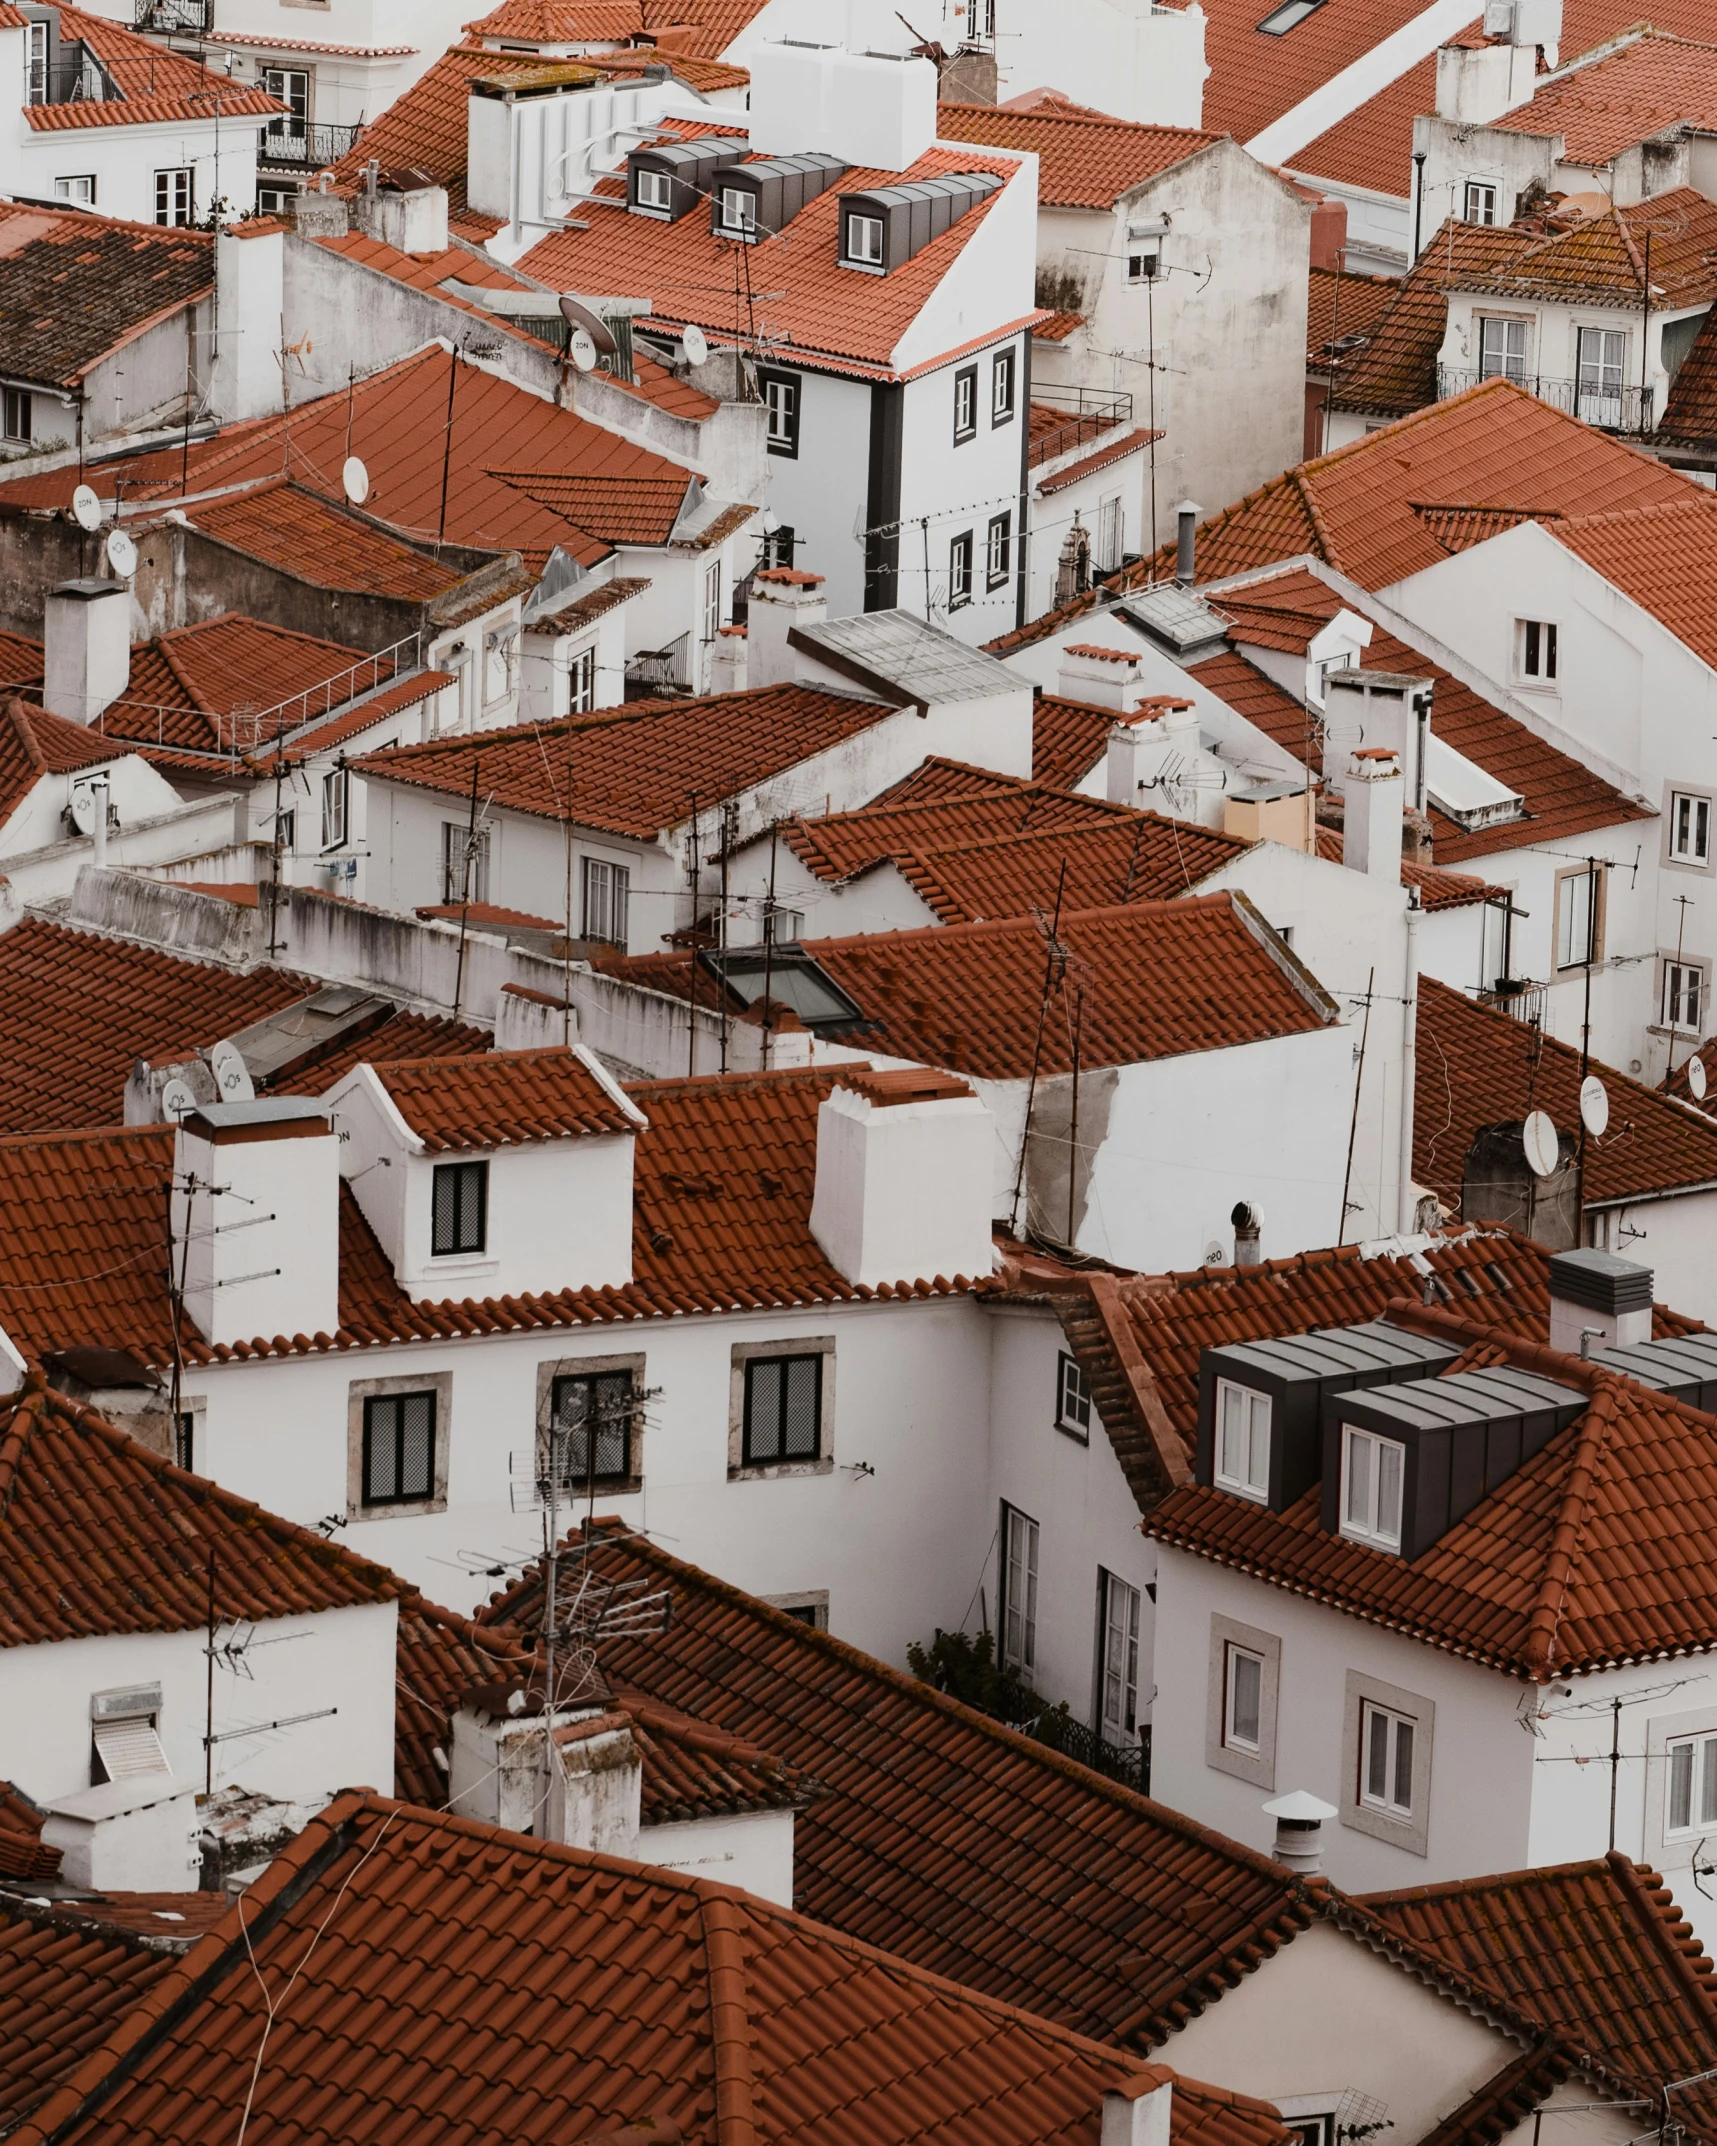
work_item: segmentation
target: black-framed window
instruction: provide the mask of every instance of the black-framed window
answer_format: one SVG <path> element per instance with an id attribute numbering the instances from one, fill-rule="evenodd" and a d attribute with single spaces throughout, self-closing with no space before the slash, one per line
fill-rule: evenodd
<path id="1" fill-rule="evenodd" d="M 986 542 L 986 588 L 992 591 L 1006 584 L 1011 578 L 1012 565 L 1011 554 L 1011 513 L 1005 512 L 989 520 Z"/>
<path id="2" fill-rule="evenodd" d="M 195 1471 L 195 1435 L 196 1415 L 194 1411 L 182 1411 L 175 1416 L 174 1457 L 177 1466 L 189 1472 Z"/>
<path id="3" fill-rule="evenodd" d="M 436 1428 L 436 1392 L 429 1390 L 366 1397 L 364 1404 L 363 1445 L 363 1501 L 366 1506 L 425 1501 L 433 1496 Z"/>
<path id="4" fill-rule="evenodd" d="M 0 424 L 0 430 L 8 440 L 29 441 L 33 434 L 33 398 L 27 390 L 7 387 L 3 393 L 3 420 Z"/>
<path id="5" fill-rule="evenodd" d="M 998 426 L 1013 420 L 1016 407 L 1016 353 L 1012 349 L 996 354 L 993 360 L 991 426 Z"/>
<path id="6" fill-rule="evenodd" d="M 974 438 L 977 430 L 978 387 L 978 368 L 974 365 L 958 369 L 954 378 L 954 413 L 953 436 L 956 445 Z"/>
<path id="7" fill-rule="evenodd" d="M 630 1370 L 597 1374 L 575 1374 L 556 1377 L 552 1385 L 551 1418 L 562 1488 L 575 1492 L 583 1486 L 629 1480 L 632 1475 L 632 1434 L 635 1406 L 633 1378 Z"/>
<path id="8" fill-rule="evenodd" d="M 478 1160 L 436 1165 L 433 1175 L 432 1198 L 432 1256 L 483 1252 L 486 1248 L 488 1161 Z"/>
<path id="9" fill-rule="evenodd" d="M 1089 1380 L 1083 1368 L 1072 1354 L 1064 1351 L 1059 1354 L 1057 1378 L 1056 1428 L 1081 1439 L 1088 1439 L 1092 1416 L 1092 1400 Z"/>
<path id="10" fill-rule="evenodd" d="M 817 1354 L 751 1358 L 745 1365 L 743 1440 L 743 1460 L 746 1465 L 819 1459 L 821 1450 L 823 1355 Z"/>
<path id="11" fill-rule="evenodd" d="M 973 595 L 974 543 L 973 532 L 967 531 L 954 538 L 950 544 L 948 590 L 948 609 L 952 611 L 970 603 Z"/>
<path id="12" fill-rule="evenodd" d="M 766 414 L 766 447 L 771 454 L 792 458 L 798 456 L 800 436 L 800 380 L 796 375 L 761 370 L 757 376 Z"/>

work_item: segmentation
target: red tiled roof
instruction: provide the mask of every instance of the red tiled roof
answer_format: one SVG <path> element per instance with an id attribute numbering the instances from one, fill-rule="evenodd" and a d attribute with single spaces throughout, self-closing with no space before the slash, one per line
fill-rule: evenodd
<path id="1" fill-rule="evenodd" d="M 1556 541 L 1580 557 L 1625 596 L 1652 615 L 1708 666 L 1717 667 L 1717 497 L 1690 486 L 1686 497 L 1673 505 L 1560 519 L 1546 526 Z"/>
<path id="2" fill-rule="evenodd" d="M 1420 889 L 1422 907 L 1427 913 L 1507 898 L 1508 889 L 1485 882 L 1481 877 L 1422 865 L 1403 859 L 1401 871 L 1402 884 Z M 1317 854 L 1329 861 L 1340 862 L 1344 851 L 1341 833 L 1329 827 L 1319 827 L 1316 834 Z"/>
<path id="3" fill-rule="evenodd" d="M 1528 104 L 1513 109 L 1490 122 L 1497 130 L 1565 137 L 1565 161 L 1584 166 L 1604 165 L 1619 153 L 1682 122 L 1704 130 L 1717 129 L 1717 43 L 1696 43 L 1648 28 L 1612 54 L 1543 84 Z"/>
<path id="4" fill-rule="evenodd" d="M 1578 1131 L 1581 1052 L 1426 977 L 1420 986 L 1414 1174 L 1458 1212 L 1466 1157 L 1480 1126 L 1523 1118 L 1533 1107 L 1546 1111 L 1562 1130 Z M 1643 1194 L 1717 1182 L 1717 1126 L 1707 1116 L 1592 1060 L 1611 1097 L 1606 1134 L 1586 1141 L 1584 1195 L 1588 1204 L 1627 1200 Z"/>
<path id="5" fill-rule="evenodd" d="M 1519 242 L 1513 250 L 1497 247 L 1485 269 L 1460 272 L 1459 286 L 1495 295 L 1637 308 L 1644 301 L 1644 240 L 1651 238 L 1651 284 L 1666 310 L 1710 303 L 1717 292 L 1711 254 L 1717 243 L 1717 205 L 1691 187 L 1680 187 L 1629 208 L 1616 208 L 1562 231 L 1511 233 Z"/>
<path id="6" fill-rule="evenodd" d="M 113 745 L 84 726 L 12 698 L 0 705 L 0 825 L 22 806 L 44 774 L 68 772 L 114 759 Z"/>
<path id="7" fill-rule="evenodd" d="M 213 240 L 208 234 L 186 230 L 167 230 L 93 215 L 6 203 L 0 205 L 0 250 L 7 292 L 7 368 L 14 377 L 72 387 L 92 365 L 145 327 L 209 294 L 213 285 Z"/>
<path id="8" fill-rule="evenodd" d="M 425 669 L 394 681 L 338 714 L 290 737 L 289 748 L 294 758 L 325 751 L 363 733 L 375 725 L 457 682 L 455 673 Z M 256 756 L 266 763 L 268 746 L 259 747 Z M 379 745 L 365 750 L 380 750 Z"/>
<path id="9" fill-rule="evenodd" d="M 980 143 L 1007 150 L 1032 152 L 1038 156 L 1038 195 L 1040 207 L 1109 209 L 1118 199 L 1222 139 L 1221 134 L 1140 124 L 1080 110 L 1054 101 L 1027 110 L 945 103 L 938 106 L 938 134 L 943 141 Z"/>
<path id="10" fill-rule="evenodd" d="M 1246 842 L 1196 825 L 1141 811 L 1081 828 L 1010 835 L 953 848 L 900 854 L 895 860 L 902 874 L 944 925 L 1053 912 L 1059 900 L 1069 911 L 1181 896 L 1247 849 Z"/>
<path id="11" fill-rule="evenodd" d="M 1073 312 L 1055 312 L 1041 319 L 1035 324 L 1032 331 L 1034 340 L 1055 343 L 1066 341 L 1079 328 L 1085 324 L 1083 315 Z"/>
<path id="12" fill-rule="evenodd" d="M 623 43 L 630 38 L 650 39 L 637 48 L 642 58 L 670 60 L 677 69 L 685 62 L 716 62 L 758 13 L 763 0 L 502 0 L 501 6 L 466 27 L 468 35 L 556 45 Z M 701 66 L 696 76 L 684 76 L 698 87 L 712 87 Z M 747 79 L 741 68 L 727 71 L 741 82 Z"/>
<path id="13" fill-rule="evenodd" d="M 557 933 L 564 932 L 564 921 L 543 918 L 490 903 L 473 902 L 466 904 L 453 902 L 416 907 L 414 914 L 422 920 L 464 923 L 474 929 L 547 931 Z"/>
<path id="14" fill-rule="evenodd" d="M 29 2118 L 103 2043 L 108 2034 L 173 1967 L 172 1955 L 97 1927 L 78 1928 L 48 1906 L 8 1901 L 0 1911 L 0 2123 L 9 2132 Z"/>
<path id="15" fill-rule="evenodd" d="M 1033 780 L 1050 788 L 1070 790 L 1084 779 L 1106 754 L 1109 733 L 1115 722 L 1115 711 L 1045 693 L 1035 700 L 1033 712 Z"/>
<path id="16" fill-rule="evenodd" d="M 1699 446 L 1708 450 L 1717 436 L 1717 335 L 1712 326 L 1714 309 L 1705 318 L 1671 386 L 1656 437 L 1666 446 Z"/>
<path id="17" fill-rule="evenodd" d="M 44 1812 L 13 1783 L 0 1781 L 0 1879 L 52 1879 L 58 1875 L 62 1858 L 61 1849 L 43 1844 L 41 1837 Z"/>
<path id="18" fill-rule="evenodd" d="M 459 583 L 463 573 L 330 500 L 278 476 L 232 494 L 198 503 L 184 510 L 194 527 L 246 554 L 282 568 L 314 586 L 428 603 Z"/>
<path id="19" fill-rule="evenodd" d="M 1143 429 L 1136 429 L 1105 443 L 1088 456 L 1036 480 L 1035 489 L 1040 496 L 1049 496 L 1143 450 L 1164 434 Z"/>
<path id="20" fill-rule="evenodd" d="M 237 85 L 224 73 L 215 73 L 189 57 L 167 50 L 109 18 L 60 2 L 59 35 L 64 42 L 81 41 L 95 55 L 120 92 L 120 100 L 27 104 L 22 108 L 25 121 L 34 131 L 59 131 L 101 126 L 136 126 L 155 123 L 223 122 L 273 118 L 284 110 L 282 102 L 259 87 Z"/>
<path id="21" fill-rule="evenodd" d="M 501 1146 L 588 1135 L 636 1133 L 639 1114 L 620 1103 L 585 1054 L 575 1049 L 546 1048 L 485 1054 L 482 1058 L 434 1057 L 417 1061 L 373 1061 L 373 1071 L 402 1117 L 430 1153 Z"/>
<path id="22" fill-rule="evenodd" d="M 1354 334 L 1370 339 L 1402 290 L 1402 279 L 1314 267 L 1309 270 L 1307 349 L 1308 366 L 1317 372 L 1331 369 L 1330 343 Z M 1337 364 L 1344 373 L 1356 362 L 1354 356 Z"/>
<path id="23" fill-rule="evenodd" d="M 541 2125 L 570 2140 L 627 2126 L 648 2141 L 858 2133 L 875 2146 L 1085 2146 L 1118 2076 L 1138 2092 L 1171 2083 L 1173 2146 L 1284 2146 L 1287 2134 L 1268 2105 L 1118 2058 L 1115 2049 L 950 1983 L 792 1912 L 729 1888 L 347 1791 L 303 1830 L 205 1940 L 188 1968 L 143 2001 L 95 2061 L 41 2110 L 25 2146 L 73 2127 L 91 2146 L 227 2132 L 245 2114 L 274 2134 L 333 2129 L 351 2146 L 377 2146 L 394 2133 L 403 2101 L 453 2110 L 474 2137 L 516 2126 L 524 2079 Z M 293 2000 L 260 2068 L 253 2060 L 275 1991 L 290 1980 Z M 505 2061 L 472 2065 L 471 2048 L 505 2049 Z M 339 1944 L 314 1942 L 338 1912 Z"/>
<path id="24" fill-rule="evenodd" d="M 807 869 L 826 883 L 839 884 L 892 855 L 910 850 L 943 849 L 997 836 L 1104 825 L 1125 810 L 1096 799 L 1065 797 L 1041 785 L 964 768 L 958 762 L 927 762 L 923 786 L 899 786 L 861 809 L 814 818 L 797 817 L 782 823 L 779 834 Z M 969 787 L 956 778 L 970 772 Z"/>
<path id="25" fill-rule="evenodd" d="M 625 477 L 596 472 L 493 468 L 490 474 L 567 522 L 611 544 L 664 546 L 677 524 L 694 482 L 687 472 L 670 468 Z"/>
<path id="26" fill-rule="evenodd" d="M 1204 88 L 1203 117 L 1205 125 L 1226 131 L 1243 143 L 1420 14 L 1420 0 L 1328 0 L 1284 35 L 1266 35 L 1256 27 L 1270 11 L 1255 0 L 1208 0 L 1204 53 L 1211 72 Z"/>
<path id="27" fill-rule="evenodd" d="M 257 1620 L 389 1600 L 403 1589 L 393 1574 L 315 1533 L 285 1521 L 158 1456 L 87 1408 L 43 1387 L 36 1372 L 8 1411 L 0 1436 L 0 1562 L 7 1580 L 0 1592 L 0 1645 L 17 1646 L 90 1636 L 202 1629 L 208 1617 L 208 1555 L 218 1549 L 217 1599 L 221 1616 Z"/>
<path id="28" fill-rule="evenodd" d="M 26 636 L 0 631 L 0 688 L 34 685 L 39 686 L 43 679 L 45 662 L 43 644 L 39 641 Z"/>
<path id="29" fill-rule="evenodd" d="M 722 695 L 639 702 L 554 724 L 518 726 L 406 747 L 353 763 L 366 777 L 466 796 L 477 768 L 484 795 L 501 808 L 560 820 L 570 804 L 576 822 L 646 841 L 691 819 L 695 805 L 712 813 L 720 801 L 795 766 L 884 720 L 894 711 L 885 703 L 809 686 L 786 684 Z"/>

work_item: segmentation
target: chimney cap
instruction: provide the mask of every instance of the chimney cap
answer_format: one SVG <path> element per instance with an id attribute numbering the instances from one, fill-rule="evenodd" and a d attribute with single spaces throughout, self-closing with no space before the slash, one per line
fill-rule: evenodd
<path id="1" fill-rule="evenodd" d="M 1203 510 L 1200 504 L 1187 499 L 1182 501 L 1176 508 L 1177 517 L 1198 516 Z"/>
<path id="2" fill-rule="evenodd" d="M 1550 1296 L 1614 1316 L 1651 1309 L 1654 1269 L 1595 1248 L 1579 1248 L 1553 1254 L 1549 1262 Z"/>
<path id="3" fill-rule="evenodd" d="M 1136 667 L 1140 659 L 1138 652 L 1122 650 L 1094 644 L 1081 643 L 1066 645 L 1064 655 L 1112 663 L 1132 665 Z"/>
<path id="4" fill-rule="evenodd" d="M 1262 1806 L 1264 1813 L 1282 1822 L 1303 1825 L 1320 1824 L 1338 1815 L 1338 1809 L 1304 1790 L 1296 1790 L 1267 1802 Z"/>
<path id="5" fill-rule="evenodd" d="M 773 567 L 760 570 L 753 577 L 755 583 L 780 587 L 815 588 L 823 586 L 825 577 L 800 569 L 785 567 Z"/>
<path id="6" fill-rule="evenodd" d="M 121 581 L 92 576 L 71 579 L 53 586 L 48 593 L 52 596 L 68 598 L 80 601 L 93 601 L 112 595 L 127 594 L 126 585 Z"/>

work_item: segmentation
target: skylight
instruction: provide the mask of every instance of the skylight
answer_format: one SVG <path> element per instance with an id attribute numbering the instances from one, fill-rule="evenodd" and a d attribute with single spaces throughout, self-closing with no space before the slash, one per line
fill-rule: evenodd
<path id="1" fill-rule="evenodd" d="M 1259 31 L 1272 36 L 1284 35 L 1298 26 L 1312 13 L 1323 4 L 1325 0 L 1283 0 L 1283 4 L 1272 10 L 1257 26 Z"/>

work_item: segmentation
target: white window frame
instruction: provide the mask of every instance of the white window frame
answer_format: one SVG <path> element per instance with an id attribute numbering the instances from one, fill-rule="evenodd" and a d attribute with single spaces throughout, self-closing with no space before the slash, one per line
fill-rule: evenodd
<path id="1" fill-rule="evenodd" d="M 323 775 L 321 793 L 322 819 L 322 850 L 327 851 L 343 847 L 346 843 L 349 820 L 349 773 L 343 766 L 327 770 Z"/>
<path id="2" fill-rule="evenodd" d="M 1436 1706 L 1430 1699 L 1350 1667 L 1346 1673 L 1341 1755 L 1340 1812 L 1342 1825 L 1420 1857 L 1427 1856 L 1433 1795 L 1433 1762 Z M 1412 1725 L 1413 1735 L 1409 1810 L 1370 1800 L 1365 1793 L 1366 1721 L 1371 1709 Z"/>
<path id="3" fill-rule="evenodd" d="M 155 190 L 155 224 L 169 228 L 188 228 L 195 222 L 195 202 L 192 166 L 159 168 L 154 172 Z"/>
<path id="4" fill-rule="evenodd" d="M 1527 366 L 1528 323 L 1523 319 L 1497 315 L 1481 315 L 1476 318 L 1478 371 L 1479 378 L 1503 377 L 1524 382 Z"/>
<path id="5" fill-rule="evenodd" d="M 1095 1728 L 1105 1742 L 1122 1745 L 1137 1736 L 1138 1691 L 1143 1592 L 1109 1571 L 1099 1568 L 1099 1600 L 1098 1685 Z"/>
<path id="6" fill-rule="evenodd" d="M 1498 220 L 1500 188 L 1496 181 L 1482 178 L 1468 178 L 1463 183 L 1463 222 L 1489 227 L 1495 226 Z M 1482 212 L 1475 215 L 1475 208 Z"/>
<path id="7" fill-rule="evenodd" d="M 986 563 L 985 578 L 987 591 L 992 592 L 1007 585 L 1012 577 L 1012 512 L 1005 511 L 989 520 L 986 539 Z"/>
<path id="8" fill-rule="evenodd" d="M 1629 360 L 1630 335 L 1624 330 L 1607 326 L 1581 325 L 1576 328 L 1575 414 L 1586 422 L 1602 425 L 1620 425 L 1623 399 L 1630 371 Z"/>
<path id="9" fill-rule="evenodd" d="M 1069 1351 L 1061 1350 L 1058 1355 L 1055 1429 L 1087 1444 L 1095 1411 L 1089 1379 L 1078 1359 Z"/>
<path id="10" fill-rule="evenodd" d="M 1707 870 L 1712 862 L 1712 799 L 1710 795 L 1683 789 L 1671 788 L 1668 805 L 1666 862 Z"/>
<path id="11" fill-rule="evenodd" d="M 766 446 L 769 453 L 789 457 L 798 456 L 802 405 L 799 378 L 776 373 L 764 373 L 761 378 L 766 419 Z"/>
<path id="12" fill-rule="evenodd" d="M 652 212 L 670 214 L 672 207 L 672 181 L 668 173 L 650 168 L 641 168 L 635 174 L 635 206 Z"/>
<path id="13" fill-rule="evenodd" d="M 1014 417 L 1016 408 L 1016 353 L 1010 349 L 996 354 L 992 363 L 992 396 L 991 423 L 993 427 L 1007 423 Z"/>
<path id="14" fill-rule="evenodd" d="M 1416 1816 L 1414 1765 L 1418 1726 L 1417 1718 L 1368 1698 L 1360 1699 L 1359 1773 L 1356 1794 L 1361 1807 L 1409 1823 Z M 1405 1774 L 1405 1798 L 1400 1794 Z"/>
<path id="15" fill-rule="evenodd" d="M 581 863 L 581 935 L 584 939 L 626 948 L 629 924 L 630 867 L 612 860 L 586 855 Z"/>
<path id="16" fill-rule="evenodd" d="M 279 139 L 303 140 L 307 138 L 311 93 L 311 75 L 309 69 L 269 65 L 259 69 L 260 87 L 288 107 L 286 113 L 270 120 L 266 131 Z"/>
<path id="17" fill-rule="evenodd" d="M 954 378 L 953 438 L 956 445 L 966 443 L 977 435 L 977 366 L 965 366 L 956 371 Z"/>
<path id="18" fill-rule="evenodd" d="M 719 633 L 721 624 L 723 585 L 722 558 L 718 555 L 708 563 L 705 571 L 702 596 L 701 639 L 706 646 L 713 644 Z"/>
<path id="19" fill-rule="evenodd" d="M 29 389 L 8 387 L 0 395 L 0 430 L 6 440 L 19 443 L 27 443 L 33 438 L 33 397 Z"/>
<path id="20" fill-rule="evenodd" d="M 1003 1503 L 1001 1537 L 1001 1653 L 1003 1665 L 1019 1669 L 1029 1677 L 1036 1665 L 1038 1625 L 1040 1527 L 1037 1521 L 1017 1507 Z"/>
<path id="21" fill-rule="evenodd" d="M 1709 995 L 1709 964 L 1701 960 L 1666 955 L 1661 957 L 1658 1011 L 1660 1028 L 1672 1034 L 1698 1037 L 1703 1033 Z"/>
<path id="22" fill-rule="evenodd" d="M 1690 1842 L 1717 1831 L 1717 1731 L 1666 1739 L 1664 1757 L 1663 1837 L 1666 1843 Z M 1686 1816 L 1677 1815 L 1683 1791 L 1686 1795 Z"/>
<path id="23" fill-rule="evenodd" d="M 1556 876 L 1553 963 L 1560 974 L 1602 964 L 1604 957 L 1606 883 L 1603 864 L 1561 871 Z"/>
<path id="24" fill-rule="evenodd" d="M 54 181 L 54 193 L 55 199 L 79 205 L 94 207 L 97 199 L 97 175 L 92 173 L 57 176 Z"/>
<path id="25" fill-rule="evenodd" d="M 1543 689 L 1557 684 L 1559 669 L 1559 633 L 1556 621 L 1519 618 L 1515 622 L 1515 678 L 1527 685 Z"/>
<path id="26" fill-rule="evenodd" d="M 1124 494 L 1118 491 L 1100 500 L 1098 508 L 1094 554 L 1094 567 L 1097 572 L 1110 573 L 1118 569 L 1121 563 L 1125 539 Z"/>
<path id="27" fill-rule="evenodd" d="M 33 20 L 27 24 L 26 59 L 26 104 L 38 105 L 47 103 L 49 96 L 49 23 L 45 20 Z"/>
<path id="28" fill-rule="evenodd" d="M 758 236 L 758 197 L 748 188 L 725 186 L 720 189 L 720 231 L 724 235 L 753 240 Z"/>
<path id="29" fill-rule="evenodd" d="M 844 219 L 845 259 L 849 264 L 878 271 L 884 267 L 884 226 L 882 218 L 850 211 Z"/>
<path id="30" fill-rule="evenodd" d="M 949 612 L 968 606 L 973 599 L 974 579 L 974 532 L 966 531 L 950 542 L 947 605 Z"/>
<path id="31" fill-rule="evenodd" d="M 1237 1381 L 1218 1378 L 1215 1387 L 1212 1466 L 1214 1486 L 1255 1503 L 1267 1503 L 1273 1430 L 1273 1397 Z M 1244 1415 L 1244 1421 L 1236 1426 L 1245 1448 L 1238 1469 L 1230 1468 L 1229 1421 L 1232 1401 Z"/>
<path id="32" fill-rule="evenodd" d="M 1266 1663 L 1263 1653 L 1230 1640 L 1224 1647 L 1222 1739 L 1225 1748 L 1256 1758 L 1262 1746 L 1264 1690 Z M 1241 1714 L 1242 1694 L 1250 1698 L 1251 1732 L 1248 1736 Z"/>
<path id="33" fill-rule="evenodd" d="M 1397 1555 L 1401 1551 L 1408 1451 L 1403 1443 L 1343 1420 L 1340 1427 L 1339 1531 L 1344 1538 Z M 1394 1473 L 1394 1495 L 1391 1501 L 1384 1486 L 1392 1468 Z M 1363 1481 L 1357 1463 L 1363 1461 Z"/>
<path id="34" fill-rule="evenodd" d="M 1213 1612 L 1210 1619 L 1204 1758 L 1208 1768 L 1233 1776 L 1267 1792 L 1274 1788 L 1283 1645 L 1280 1636 Z M 1234 1742 L 1231 1732 L 1232 1661 L 1238 1655 L 1260 1663 L 1258 1733 L 1255 1745 Z"/>
<path id="35" fill-rule="evenodd" d="M 490 898 L 490 827 L 479 820 L 474 835 L 468 821 L 442 821 L 442 905 L 486 905 Z"/>
<path id="36" fill-rule="evenodd" d="M 567 666 L 568 696 L 567 713 L 572 714 L 592 713 L 596 704 L 596 644 L 592 642 L 573 652 L 569 657 Z"/>

